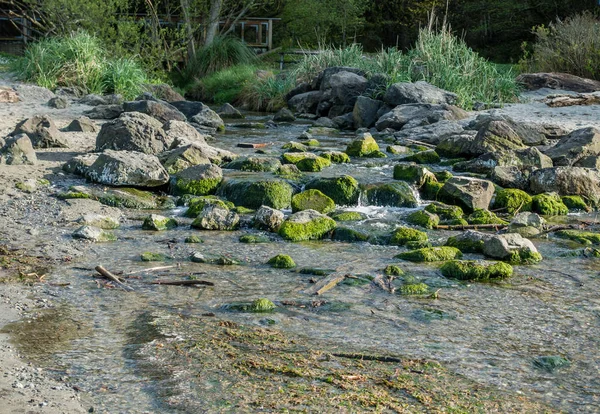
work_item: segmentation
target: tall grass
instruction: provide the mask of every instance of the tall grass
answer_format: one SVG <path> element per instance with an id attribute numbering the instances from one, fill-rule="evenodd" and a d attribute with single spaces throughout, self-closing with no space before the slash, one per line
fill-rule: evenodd
<path id="1" fill-rule="evenodd" d="M 295 85 L 295 78 L 287 76 L 277 76 L 270 74 L 263 77 L 257 77 L 252 81 L 247 83 L 241 93 L 240 100 L 245 106 L 252 110 L 273 112 L 278 110 L 286 105 L 285 96 Z"/>
<path id="2" fill-rule="evenodd" d="M 226 103 L 236 103 L 239 96 L 247 83 L 254 79 L 257 68 L 251 65 L 236 65 L 214 73 L 196 81 L 190 90 L 186 94 L 190 99 L 213 102 L 219 104 Z"/>
<path id="3" fill-rule="evenodd" d="M 188 82 L 211 74 L 235 65 L 249 65 L 254 63 L 256 59 L 256 55 L 253 50 L 247 47 L 245 43 L 237 38 L 219 36 L 214 39 L 213 43 L 198 50 L 195 55 L 188 63 L 184 72 L 184 77 Z"/>
<path id="4" fill-rule="evenodd" d="M 58 87 L 74 87 L 85 93 L 98 93 L 113 92 L 123 94 L 127 100 L 139 93 L 143 84 L 149 82 L 145 73 L 134 59 L 111 59 L 97 38 L 84 32 L 79 32 L 67 37 L 43 39 L 28 46 L 23 57 L 12 62 L 11 69 L 21 80 L 35 83 L 49 89 L 54 89 Z"/>

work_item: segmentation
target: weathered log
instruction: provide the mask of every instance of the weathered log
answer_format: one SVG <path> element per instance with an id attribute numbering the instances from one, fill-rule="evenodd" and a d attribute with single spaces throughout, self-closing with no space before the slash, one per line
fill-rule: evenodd
<path id="1" fill-rule="evenodd" d="M 156 281 L 149 282 L 149 284 L 160 285 L 184 286 L 202 285 L 209 286 L 214 286 L 214 283 L 212 282 L 200 280 L 158 280 Z"/>
<path id="2" fill-rule="evenodd" d="M 519 75 L 516 79 L 517 82 L 525 86 L 527 89 L 532 90 L 539 89 L 544 87 L 554 89 L 567 90 L 582 93 L 587 93 L 596 91 L 600 91 L 600 81 L 583 78 L 569 74 L 552 72 L 554 73 L 532 73 Z"/>
<path id="3" fill-rule="evenodd" d="M 312 295 L 321 295 L 333 288 L 339 283 L 343 281 L 346 277 L 346 274 L 334 273 L 330 275 L 319 281 L 309 288 L 304 291 L 305 294 Z"/>
<path id="4" fill-rule="evenodd" d="M 562 107 L 582 105 L 593 105 L 600 104 L 600 94 L 594 93 L 596 94 L 588 94 L 566 95 L 550 95 L 542 101 L 548 106 L 553 107 Z"/>
<path id="5" fill-rule="evenodd" d="M 133 291 L 134 289 L 120 281 L 119 278 L 101 266 L 96 266 L 95 269 L 96 271 L 106 278 L 110 280 L 123 289 L 123 290 L 128 291 Z"/>

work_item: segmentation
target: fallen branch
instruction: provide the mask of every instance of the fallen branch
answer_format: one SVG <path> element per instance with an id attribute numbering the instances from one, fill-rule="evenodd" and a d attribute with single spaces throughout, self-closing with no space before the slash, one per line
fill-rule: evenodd
<path id="1" fill-rule="evenodd" d="M 158 285 L 163 285 L 184 286 L 201 285 L 210 286 L 214 286 L 213 282 L 198 280 L 158 280 L 156 281 L 149 282 L 149 284 Z"/>
<path id="2" fill-rule="evenodd" d="M 162 266 L 156 267 L 139 270 L 134 271 L 126 273 L 126 275 L 131 275 L 139 273 L 150 272 L 160 270 L 170 269 L 173 268 L 180 267 L 179 263 L 178 265 Z"/>
<path id="3" fill-rule="evenodd" d="M 403 361 L 402 359 L 395 357 L 384 356 L 368 355 L 364 354 L 346 353 L 332 353 L 331 355 L 337 357 L 350 359 L 363 360 L 383 362 L 402 363 Z"/>
<path id="4" fill-rule="evenodd" d="M 419 145 L 420 145 L 431 148 L 436 148 L 436 146 L 432 144 L 427 143 L 420 141 L 405 138 L 401 140 L 414 144 Z"/>
<path id="5" fill-rule="evenodd" d="M 547 234 L 562 230 L 579 229 L 579 225 L 558 225 L 550 228 L 537 234 L 535 237 L 538 238 Z"/>
<path id="6" fill-rule="evenodd" d="M 319 281 L 312 286 L 305 290 L 304 293 L 310 295 L 321 295 L 330 290 L 345 279 L 347 275 L 338 273 L 334 273 Z"/>
<path id="7" fill-rule="evenodd" d="M 480 229 L 491 229 L 500 230 L 504 229 L 508 227 L 508 225 L 490 224 L 474 224 L 470 225 L 440 225 L 433 227 L 437 230 L 459 230 Z"/>
<path id="8" fill-rule="evenodd" d="M 124 284 L 124 283 L 119 280 L 119 278 L 101 266 L 96 266 L 95 269 L 96 271 L 106 278 L 110 280 L 123 289 L 123 290 L 128 291 L 133 291 L 133 288 Z"/>
<path id="9" fill-rule="evenodd" d="M 561 107 L 583 105 L 593 105 L 600 104 L 600 95 L 592 93 L 590 94 L 564 95 L 550 95 L 542 101 L 548 106 L 553 107 Z"/>

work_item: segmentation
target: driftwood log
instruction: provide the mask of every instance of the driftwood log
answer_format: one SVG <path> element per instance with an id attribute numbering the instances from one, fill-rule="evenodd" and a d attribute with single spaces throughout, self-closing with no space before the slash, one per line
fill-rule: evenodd
<path id="1" fill-rule="evenodd" d="M 96 266 L 95 269 L 96 271 L 106 278 L 110 280 L 125 291 L 133 291 L 134 289 L 129 286 L 125 284 L 116 276 L 101 266 Z"/>
<path id="2" fill-rule="evenodd" d="M 600 104 L 600 93 L 592 93 L 590 94 L 564 95 L 550 95 L 542 100 L 547 106 L 554 107 L 562 107 L 584 105 L 595 105 Z"/>

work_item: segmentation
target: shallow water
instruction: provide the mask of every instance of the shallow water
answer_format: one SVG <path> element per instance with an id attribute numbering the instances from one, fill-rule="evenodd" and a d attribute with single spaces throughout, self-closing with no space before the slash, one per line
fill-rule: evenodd
<path id="1" fill-rule="evenodd" d="M 182 379 L 193 374 L 178 366 L 175 373 L 165 364 L 158 370 L 148 352 L 148 344 L 163 334 L 151 324 L 156 315 L 183 315 L 192 319 L 208 313 L 252 326 L 274 323 L 274 327 L 317 343 L 334 344 L 413 358 L 438 360 L 453 370 L 479 382 L 532 397 L 566 412 L 600 412 L 600 358 L 598 350 L 600 334 L 600 259 L 560 256 L 574 245 L 558 240 L 534 240 L 545 260 L 537 266 L 515 267 L 515 275 L 506 281 L 492 284 L 455 282 L 440 275 L 437 264 L 413 264 L 392 258 L 404 248 L 363 243 L 353 244 L 328 241 L 297 243 L 277 241 L 261 244 L 239 244 L 239 235 L 255 231 L 211 232 L 189 229 L 190 219 L 180 218 L 184 224 L 175 230 L 154 233 L 140 230 L 141 222 L 130 220 L 116 232 L 119 242 L 93 245 L 85 259 L 55 270 L 49 278 L 54 284 L 69 283 L 69 287 L 47 286 L 47 291 L 61 300 L 70 311 L 69 318 L 86 326 L 85 334 L 71 339 L 68 345 L 33 354 L 91 395 L 95 412 L 180 412 L 165 402 L 174 395 L 188 394 L 185 398 L 202 398 L 198 390 L 182 387 Z M 438 293 L 438 299 L 391 294 L 372 284 L 357 286 L 339 285 L 321 297 L 332 306 L 287 306 L 287 302 L 312 300 L 302 292 L 318 277 L 270 267 L 265 262 L 280 252 L 291 255 L 299 267 L 338 269 L 357 275 L 378 276 L 387 264 L 396 264 Z M 274 129 L 229 131 L 214 144 L 250 156 L 255 150 L 235 148 L 237 142 L 274 142 L 273 149 L 298 136 L 307 126 L 298 124 Z M 347 209 L 366 213 L 369 219 L 344 225 L 371 232 L 390 232 L 413 209 L 387 208 L 364 205 Z M 363 160 L 355 164 L 335 165 L 320 175 L 352 174 L 361 182 L 390 181 L 394 157 L 382 160 Z M 113 271 L 122 271 L 135 292 L 103 288 L 94 277 L 94 267 L 99 264 Z M 270 316 L 233 312 L 224 305 L 267 297 L 279 306 Z M 214 287 L 190 288 L 147 284 L 154 280 L 191 276 L 216 283 Z M 196 250 L 207 256 L 226 256 L 240 260 L 240 265 L 226 266 L 189 262 L 189 255 Z M 533 362 L 541 356 L 561 356 L 571 363 L 552 371 L 542 369 Z M 346 136 L 315 137 L 328 149 L 343 150 L 350 138 Z M 173 258 L 165 263 L 140 263 L 139 254 L 146 251 L 165 253 Z M 456 232 L 428 231 L 431 242 L 437 245 Z M 184 237 L 194 234 L 201 236 L 203 244 L 183 244 Z M 165 270 L 140 271 L 158 266 L 176 266 Z M 181 209 L 169 212 L 173 216 L 181 215 Z M 265 119 L 255 115 L 249 121 Z M 566 221 L 582 217 L 569 216 Z"/>

